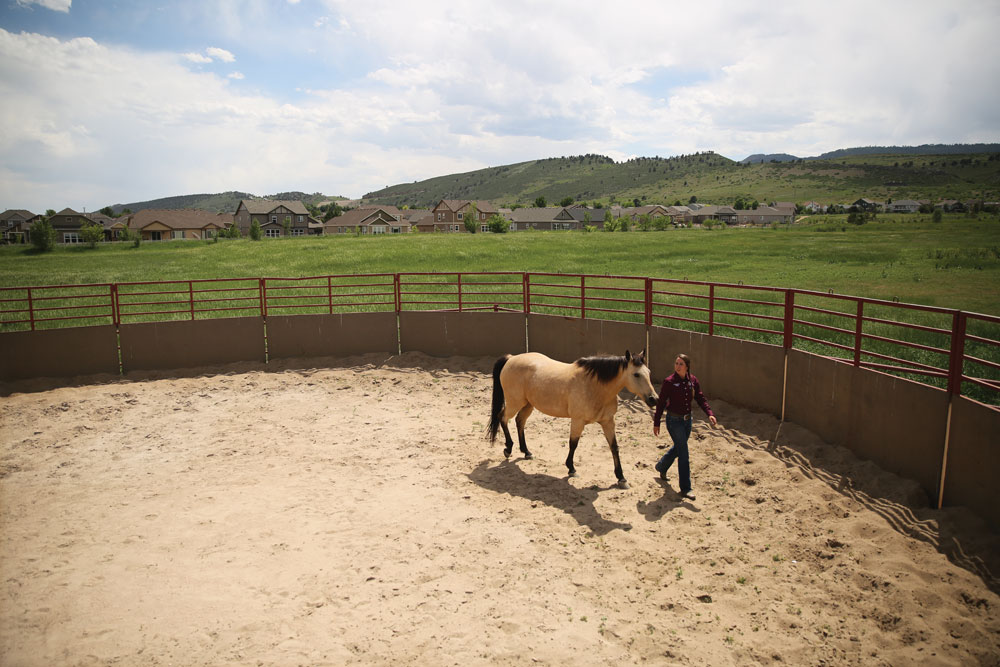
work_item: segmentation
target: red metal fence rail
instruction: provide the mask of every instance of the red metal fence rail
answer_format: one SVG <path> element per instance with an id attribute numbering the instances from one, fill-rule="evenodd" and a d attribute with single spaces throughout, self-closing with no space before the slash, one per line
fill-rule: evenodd
<path id="1" fill-rule="evenodd" d="M 0 288 L 0 332 L 173 320 L 387 311 L 505 311 L 624 321 L 691 330 L 714 336 L 740 338 L 805 350 L 855 366 L 895 374 L 994 404 L 1000 403 L 1000 317 L 918 305 L 813 291 L 738 284 L 624 276 L 505 272 L 414 273 L 335 275 L 289 278 L 242 278 Z"/>

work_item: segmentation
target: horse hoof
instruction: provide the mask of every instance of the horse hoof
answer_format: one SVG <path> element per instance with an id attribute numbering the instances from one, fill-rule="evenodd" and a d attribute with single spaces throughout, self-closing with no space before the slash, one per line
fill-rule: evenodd
<path id="1" fill-rule="evenodd" d="M 511 455 L 511 450 L 504 450 L 504 455 L 505 459 L 509 459 Z"/>
<path id="2" fill-rule="evenodd" d="M 620 481 L 619 479 L 617 486 L 621 489 L 629 489 L 630 487 L 626 480 L 622 479 Z"/>
<path id="3" fill-rule="evenodd" d="M 571 471 L 568 473 L 568 477 L 571 478 L 575 478 L 577 475 L 575 471 Z"/>
<path id="4" fill-rule="evenodd" d="M 526 452 L 524 453 L 524 457 L 526 460 L 530 460 L 534 458 L 532 454 L 530 452 Z"/>

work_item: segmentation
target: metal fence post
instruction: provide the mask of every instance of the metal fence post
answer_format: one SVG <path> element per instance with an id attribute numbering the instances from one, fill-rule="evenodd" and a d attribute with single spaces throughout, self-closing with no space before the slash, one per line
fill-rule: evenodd
<path id="1" fill-rule="evenodd" d="M 856 311 L 855 343 L 854 346 L 854 367 L 860 367 L 861 359 L 861 354 L 863 327 L 863 318 L 864 300 L 858 299 Z"/>
<path id="2" fill-rule="evenodd" d="M 792 349 L 794 342 L 793 328 L 794 326 L 794 290 L 788 288 L 785 292 L 784 316 L 783 347 L 787 350 Z"/>
<path id="3" fill-rule="evenodd" d="M 964 312 L 959 311 L 953 314 L 952 335 L 949 359 L 948 390 L 950 395 L 960 395 L 964 368 L 964 349 L 966 330 L 966 317 Z"/>
<path id="4" fill-rule="evenodd" d="M 27 297 L 29 314 L 30 330 L 34 331 L 35 329 L 34 315 L 33 308 L 32 289 L 29 287 L 27 290 Z"/>

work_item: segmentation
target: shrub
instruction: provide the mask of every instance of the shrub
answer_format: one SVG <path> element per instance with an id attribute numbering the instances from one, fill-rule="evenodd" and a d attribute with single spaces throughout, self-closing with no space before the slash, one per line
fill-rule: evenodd
<path id="1" fill-rule="evenodd" d="M 506 233 L 509 231 L 510 223 L 500 215 L 494 215 L 489 219 L 488 224 L 489 231 L 493 233 Z"/>
<path id="2" fill-rule="evenodd" d="M 34 248 L 41 252 L 49 251 L 54 248 L 56 240 L 56 232 L 47 218 L 35 223 L 31 226 L 29 234 L 31 242 Z"/>
<path id="3" fill-rule="evenodd" d="M 104 233 L 103 226 L 96 224 L 84 224 L 81 228 L 81 237 L 90 249 L 96 248 L 96 244 L 104 240 Z"/>
<path id="4" fill-rule="evenodd" d="M 251 224 L 250 229 L 249 235 L 251 240 L 258 241 L 262 239 L 262 233 L 261 226 L 258 220 L 254 219 Z"/>

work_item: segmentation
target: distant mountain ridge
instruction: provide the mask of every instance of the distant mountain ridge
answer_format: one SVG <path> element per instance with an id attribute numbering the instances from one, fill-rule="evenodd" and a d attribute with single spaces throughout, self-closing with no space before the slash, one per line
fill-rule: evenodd
<path id="1" fill-rule="evenodd" d="M 767 162 L 784 162 L 798 160 L 811 160 L 834 159 L 844 157 L 860 155 L 939 155 L 985 153 L 991 153 L 1000 152 L 1000 144 L 994 143 L 979 143 L 975 144 L 925 144 L 918 146 L 872 146 L 841 149 L 830 151 L 814 157 L 800 157 L 785 153 L 765 154 L 755 154 L 742 159 L 740 163 Z"/>
<path id="2" fill-rule="evenodd" d="M 262 197 L 241 191 L 230 191 L 216 194 L 195 194 L 166 197 L 148 201 L 111 205 L 112 209 L 117 215 L 127 208 L 133 213 L 146 209 L 195 209 L 213 212 L 233 213 L 242 199 L 257 199 L 301 201 L 308 205 L 316 205 L 324 201 L 340 201 L 348 198 L 330 196 L 319 193 L 308 194 L 296 191 L 278 193 Z"/>
<path id="3" fill-rule="evenodd" d="M 879 200 L 894 199 L 974 199 L 992 201 L 1000 200 L 1000 144 L 927 144 L 920 146 L 857 147 L 832 151 L 816 157 L 800 158 L 786 153 L 752 155 L 738 162 L 711 151 L 671 157 L 637 157 L 621 162 L 596 154 L 547 158 L 427 178 L 370 192 L 341 206 L 382 205 L 430 209 L 443 199 L 484 200 L 503 207 L 531 206 L 541 198 L 550 206 L 568 199 L 577 203 L 637 205 L 699 202 L 731 204 L 737 200 L 766 202 L 773 201 L 844 203 L 863 197 Z M 260 197 L 239 190 L 215 194 L 193 194 L 111 206 L 116 213 L 124 210 L 195 208 L 212 212 L 234 212 L 241 199 L 297 200 L 309 205 L 348 199 L 316 193 L 286 192 Z"/>

